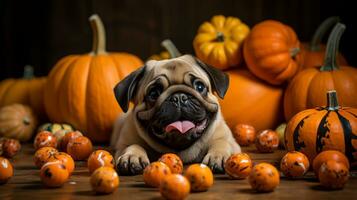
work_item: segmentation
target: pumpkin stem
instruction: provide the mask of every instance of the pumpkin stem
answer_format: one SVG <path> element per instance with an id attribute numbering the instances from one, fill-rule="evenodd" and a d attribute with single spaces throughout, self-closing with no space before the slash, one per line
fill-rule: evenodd
<path id="1" fill-rule="evenodd" d="M 300 48 L 297 47 L 295 48 L 290 49 L 290 55 L 293 59 L 300 51 Z"/>
<path id="2" fill-rule="evenodd" d="M 342 35 L 346 28 L 346 26 L 345 25 L 341 23 L 337 23 L 334 27 L 332 31 L 329 36 L 326 49 L 325 55 L 324 64 L 320 69 L 320 71 L 330 71 L 335 70 L 339 68 L 337 64 L 336 58 L 338 51 L 340 40 Z"/>
<path id="3" fill-rule="evenodd" d="M 309 45 L 310 50 L 313 51 L 319 51 L 320 49 L 320 45 L 323 38 L 327 31 L 334 25 L 340 21 L 340 18 L 337 16 L 333 16 L 324 20 L 319 26 L 316 30 Z"/>
<path id="4" fill-rule="evenodd" d="M 30 65 L 26 65 L 24 68 L 23 78 L 28 79 L 32 79 L 34 76 L 34 70 L 32 66 Z"/>
<path id="5" fill-rule="evenodd" d="M 97 14 L 93 14 L 89 19 L 91 25 L 93 36 L 93 43 L 92 50 L 91 54 L 105 54 L 106 52 L 106 39 L 104 26 L 100 18 Z"/>
<path id="6" fill-rule="evenodd" d="M 23 119 L 23 123 L 26 125 L 30 125 L 30 121 L 31 122 L 29 118 L 30 117 L 25 116 Z"/>
<path id="7" fill-rule="evenodd" d="M 181 56 L 181 54 L 174 44 L 170 39 L 167 39 L 161 42 L 161 46 L 165 48 L 169 53 L 171 58 L 176 58 L 180 56 Z"/>
<path id="8" fill-rule="evenodd" d="M 224 34 L 221 32 L 217 32 L 216 41 L 219 42 L 224 42 L 225 38 Z"/>
<path id="9" fill-rule="evenodd" d="M 327 110 L 332 110 L 330 111 L 337 110 L 339 109 L 338 99 L 337 98 L 337 94 L 336 90 L 331 90 L 327 92 Z"/>

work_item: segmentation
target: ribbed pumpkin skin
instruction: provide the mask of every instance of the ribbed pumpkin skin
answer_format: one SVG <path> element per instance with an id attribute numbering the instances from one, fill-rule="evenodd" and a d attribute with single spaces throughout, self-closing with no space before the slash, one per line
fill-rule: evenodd
<path id="1" fill-rule="evenodd" d="M 285 81 L 290 79 L 295 75 L 299 68 L 299 64 L 301 55 L 298 51 L 300 44 L 296 34 L 292 28 L 277 21 L 271 20 L 266 20 L 254 26 L 244 43 L 244 58 L 250 71 L 255 75 L 273 85 L 280 85 Z"/>
<path id="2" fill-rule="evenodd" d="M 99 142 L 107 141 L 111 133 L 112 127 L 116 117 L 122 112 L 115 98 L 113 90 L 114 86 L 127 75 L 139 67 L 143 65 L 142 61 L 134 55 L 123 53 L 109 53 L 94 55 L 89 54 L 83 55 L 72 55 L 61 59 L 51 71 L 48 77 L 48 81 L 45 87 L 45 95 L 44 99 L 46 111 L 51 121 L 59 123 L 68 123 L 85 133 L 93 140 Z"/>
<path id="3" fill-rule="evenodd" d="M 337 150 L 343 152 L 351 161 L 356 162 L 357 160 L 357 109 L 345 107 L 335 111 L 328 111 L 326 108 L 320 108 L 304 110 L 293 117 L 288 123 L 285 134 L 285 145 L 288 151 L 296 150 L 301 152 L 308 156 L 311 162 L 319 152 L 326 150 Z"/>
<path id="4" fill-rule="evenodd" d="M 241 69 L 237 70 L 230 70 L 225 72 L 229 75 L 230 81 L 229 88 L 223 100 L 220 100 L 221 109 L 225 120 L 233 130 L 235 125 L 240 124 L 248 124 L 254 126 L 255 130 L 274 129 L 282 120 L 282 105 L 283 89 L 281 88 L 268 85 L 254 76 L 246 69 Z"/>
<path id="5" fill-rule="evenodd" d="M 11 104 L 13 105 L 6 106 L 0 109 L 0 137 L 5 137 L 17 139 L 23 142 L 28 141 L 32 136 L 37 126 L 38 122 L 35 116 L 30 107 L 24 105 L 18 104 Z"/>

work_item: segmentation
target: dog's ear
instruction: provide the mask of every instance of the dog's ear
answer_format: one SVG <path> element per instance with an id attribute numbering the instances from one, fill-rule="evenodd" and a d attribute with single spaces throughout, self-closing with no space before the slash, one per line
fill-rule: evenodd
<path id="1" fill-rule="evenodd" d="M 193 57 L 198 65 L 199 66 L 208 74 L 213 87 L 213 88 L 221 99 L 223 99 L 228 89 L 229 83 L 229 76 L 225 73 L 224 72 L 209 65 L 204 63 L 198 59 L 194 57 Z"/>
<path id="2" fill-rule="evenodd" d="M 139 82 L 143 76 L 145 72 L 145 65 L 137 70 L 128 75 L 115 86 L 114 91 L 115 96 L 121 108 L 124 112 L 128 111 L 129 104 L 132 99 L 133 99 L 134 95 L 134 93 Z"/>

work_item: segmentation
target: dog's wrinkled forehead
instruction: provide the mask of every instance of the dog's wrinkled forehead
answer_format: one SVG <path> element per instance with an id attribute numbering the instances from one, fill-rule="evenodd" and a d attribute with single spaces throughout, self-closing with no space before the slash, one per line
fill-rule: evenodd
<path id="1" fill-rule="evenodd" d="M 208 85 L 210 85 L 209 78 L 206 73 L 202 68 L 197 65 L 197 63 L 192 56 L 187 55 L 168 60 L 157 61 L 151 60 L 146 63 L 146 74 L 145 79 L 148 79 L 145 82 L 153 80 L 157 77 L 162 75 L 167 77 L 171 84 L 180 84 L 184 83 L 184 78 L 189 74 L 194 76 L 199 77 Z"/>

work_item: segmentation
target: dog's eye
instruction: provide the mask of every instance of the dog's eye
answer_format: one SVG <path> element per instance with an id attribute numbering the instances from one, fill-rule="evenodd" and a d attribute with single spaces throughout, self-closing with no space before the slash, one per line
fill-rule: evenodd
<path id="1" fill-rule="evenodd" d="M 156 85 L 151 88 L 150 89 L 147 96 L 148 96 L 149 100 L 154 101 L 161 95 L 163 89 L 162 86 L 158 85 Z"/>
<path id="2" fill-rule="evenodd" d="M 196 79 L 193 83 L 194 89 L 200 93 L 203 94 L 207 92 L 207 88 L 206 87 L 201 81 L 197 80 Z"/>

